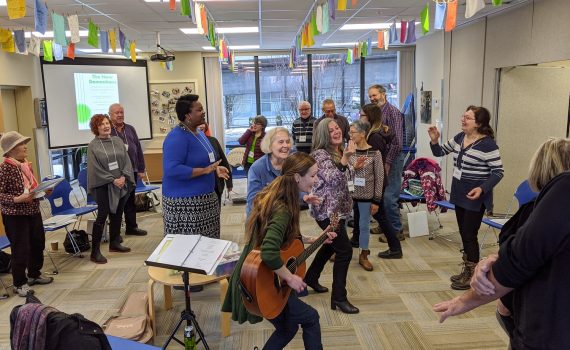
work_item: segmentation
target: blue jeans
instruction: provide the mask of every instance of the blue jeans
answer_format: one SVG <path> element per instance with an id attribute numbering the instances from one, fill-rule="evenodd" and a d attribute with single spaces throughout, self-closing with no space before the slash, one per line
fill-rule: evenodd
<path id="1" fill-rule="evenodd" d="M 323 349 L 321 338 L 321 333 L 318 312 L 312 307 L 303 302 L 299 299 L 293 290 L 284 309 L 275 319 L 267 320 L 274 325 L 275 330 L 270 337 L 264 346 L 262 350 L 281 350 L 295 337 L 300 325 L 303 329 L 303 340 L 305 349 L 312 350 L 319 350 Z"/>
<path id="2" fill-rule="evenodd" d="M 369 250 L 370 226 L 371 206 L 372 202 L 357 202 L 359 217 L 358 219 L 359 223 L 358 227 L 359 229 L 359 248 L 365 250 Z"/>
<path id="3" fill-rule="evenodd" d="M 383 202 L 386 216 L 388 221 L 396 232 L 400 232 L 402 229 L 402 224 L 400 219 L 399 196 L 401 191 L 402 177 L 402 173 L 405 155 L 400 153 L 396 158 L 392 164 L 388 177 L 387 185 L 384 190 Z"/>

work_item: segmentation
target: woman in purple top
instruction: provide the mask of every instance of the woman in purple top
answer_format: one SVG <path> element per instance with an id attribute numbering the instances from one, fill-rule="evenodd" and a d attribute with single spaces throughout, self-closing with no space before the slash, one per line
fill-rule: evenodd
<path id="1" fill-rule="evenodd" d="M 311 204 L 311 214 L 315 219 L 320 227 L 324 230 L 331 222 L 330 215 L 338 215 L 339 219 L 338 227 L 335 231 L 337 236 L 333 243 L 320 248 L 306 274 L 305 281 L 307 285 L 319 293 L 328 292 L 327 288 L 319 284 L 318 280 L 325 265 L 332 255 L 336 254 L 333 270 L 333 279 L 331 301 L 331 307 L 334 311 L 338 306 L 343 313 L 358 313 L 359 309 L 353 306 L 347 299 L 346 280 L 348 269 L 352 256 L 352 248 L 347 235 L 345 224 L 346 220 L 352 208 L 352 202 L 345 173 L 349 157 L 356 151 L 353 141 L 344 152 L 341 148 L 343 141 L 343 133 L 338 124 L 332 119 L 325 118 L 321 121 L 315 131 L 313 139 L 313 156 L 317 162 L 318 170 L 318 180 L 313 187 L 313 194 L 320 199 L 320 204 Z"/>

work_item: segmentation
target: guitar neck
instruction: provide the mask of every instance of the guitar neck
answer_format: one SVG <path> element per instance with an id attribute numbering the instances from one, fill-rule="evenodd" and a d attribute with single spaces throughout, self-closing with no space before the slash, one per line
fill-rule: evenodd
<path id="1" fill-rule="evenodd" d="M 287 267 L 293 274 L 298 266 L 305 262 L 306 259 L 311 255 L 325 242 L 328 237 L 327 233 L 332 230 L 330 226 L 321 234 L 322 235 L 318 238 L 301 253 L 290 266 Z"/>

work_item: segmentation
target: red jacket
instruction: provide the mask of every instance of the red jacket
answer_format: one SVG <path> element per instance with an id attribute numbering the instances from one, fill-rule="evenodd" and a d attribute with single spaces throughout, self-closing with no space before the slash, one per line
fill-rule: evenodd
<path id="1" fill-rule="evenodd" d="M 245 145 L 246 149 L 242 163 L 243 165 L 247 164 L 247 159 L 253 142 L 255 138 L 255 134 L 251 132 L 248 128 L 245 133 L 240 137 L 238 141 L 240 145 Z M 261 150 L 260 145 L 265 135 L 265 131 L 262 131 L 261 135 L 257 139 L 256 143 L 254 147 L 254 161 L 262 157 L 265 154 Z"/>
<path id="2" fill-rule="evenodd" d="M 439 207 L 434 202 L 439 201 L 446 200 L 446 196 L 444 187 L 442 183 L 440 174 L 441 169 L 437 162 L 429 158 L 418 158 L 413 161 L 410 164 L 404 172 L 404 180 L 402 184 L 402 190 L 408 188 L 409 179 L 416 179 L 420 180 L 426 202 L 427 208 L 430 213 Z M 442 212 L 447 211 L 442 208 Z"/>

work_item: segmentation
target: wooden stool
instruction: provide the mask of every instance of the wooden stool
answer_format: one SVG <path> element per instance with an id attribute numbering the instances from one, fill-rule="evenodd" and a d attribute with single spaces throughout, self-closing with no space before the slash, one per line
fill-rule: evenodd
<path id="1" fill-rule="evenodd" d="M 183 286 L 182 274 L 171 274 L 172 270 L 158 267 L 149 267 L 148 272 L 150 279 L 147 286 L 149 298 L 149 313 L 154 334 L 156 335 L 155 313 L 154 306 L 154 294 L 153 287 L 155 282 L 162 284 L 164 289 L 165 309 L 168 310 L 172 308 L 172 295 L 171 290 L 172 286 Z M 220 299 L 223 304 L 228 288 L 228 276 L 211 276 L 193 273 L 189 273 L 190 286 L 201 286 L 216 282 L 220 283 Z M 221 312 L 220 323 L 221 334 L 224 338 L 230 335 L 230 321 L 231 313 Z"/>

